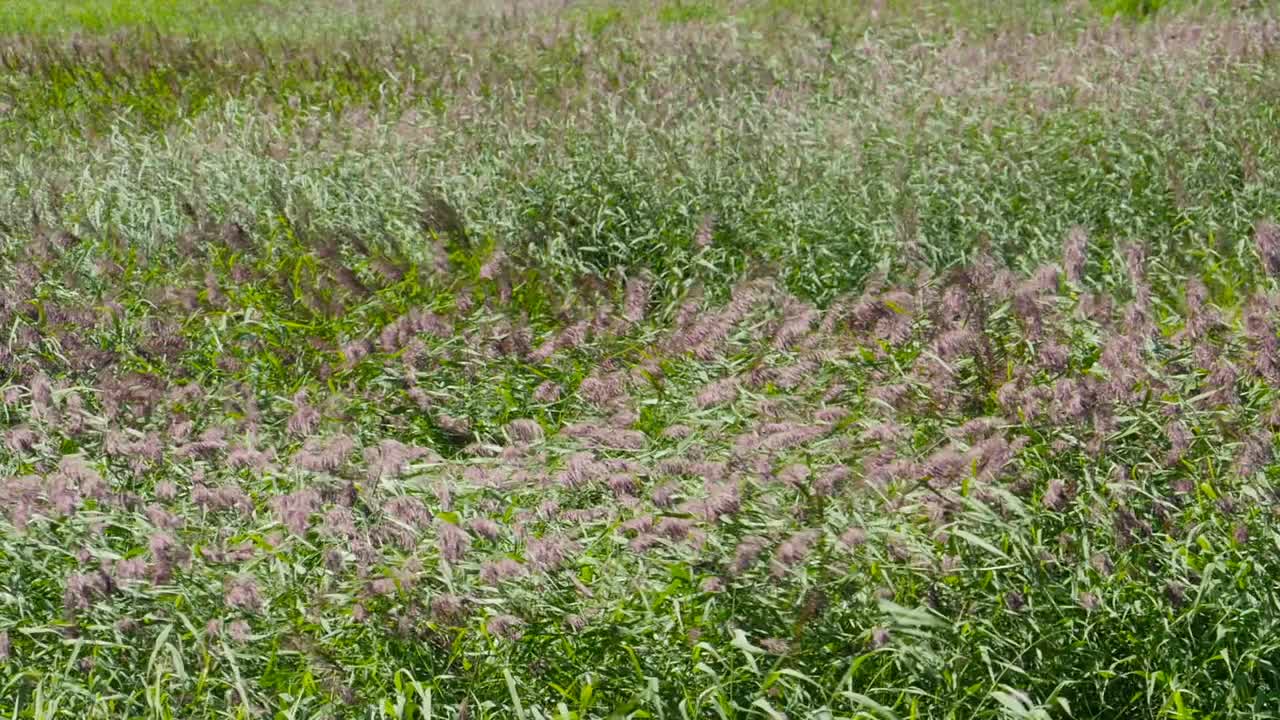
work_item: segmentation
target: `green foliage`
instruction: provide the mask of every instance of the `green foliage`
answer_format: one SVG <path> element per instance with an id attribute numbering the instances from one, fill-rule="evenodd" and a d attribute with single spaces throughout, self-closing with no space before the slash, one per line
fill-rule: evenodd
<path id="1" fill-rule="evenodd" d="M 1112 17 L 1120 16 L 1135 19 L 1144 19 L 1150 17 L 1158 11 L 1166 4 L 1166 0 L 1095 0 L 1096 7 L 1106 15 Z"/>
<path id="2" fill-rule="evenodd" d="M 621 8 L 611 6 L 603 8 L 588 10 L 584 22 L 587 31 L 594 37 L 600 37 L 611 27 L 615 27 L 623 22 L 624 16 Z"/>
<path id="3" fill-rule="evenodd" d="M 0 35 L 23 33 L 63 33 L 67 32 L 106 33 L 136 27 L 151 27 L 163 32 L 186 32 L 218 33 L 228 23 L 242 22 L 249 14 L 273 6 L 272 0 L 223 0 L 213 3 L 190 0 L 45 0 L 40 2 L 6 2 L 0 10 Z"/>
<path id="4" fill-rule="evenodd" d="M 673 0 L 664 4 L 659 8 L 657 16 L 660 22 L 668 24 L 678 24 L 694 22 L 703 22 L 719 19 L 723 16 L 720 8 L 712 2 L 697 2 L 689 0 Z"/>

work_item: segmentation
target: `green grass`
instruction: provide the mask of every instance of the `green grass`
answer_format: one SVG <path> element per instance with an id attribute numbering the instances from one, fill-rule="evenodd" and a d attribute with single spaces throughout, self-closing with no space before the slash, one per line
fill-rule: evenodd
<path id="1" fill-rule="evenodd" d="M 1171 2 L 1140 19 L 1090 4 L 950 0 L 474 3 L 313 3 L 10 3 L 0 6 L 0 621 L 0 717 L 772 718 L 1274 718 L 1280 698 L 1275 430 L 1280 420 L 1273 223 L 1280 215 L 1280 67 L 1272 8 Z"/>
<path id="2" fill-rule="evenodd" d="M 62 33 L 67 32 L 96 33 L 113 32 L 137 28 L 153 28 L 162 32 L 197 33 L 220 33 L 231 23 L 245 24 L 254 12 L 261 12 L 279 4 L 268 0 L 220 0 L 214 3 L 185 0 L 48 0 L 44 2 L 25 2 L 21 0 L 7 0 L 0 8 L 0 35 L 39 33 Z"/>

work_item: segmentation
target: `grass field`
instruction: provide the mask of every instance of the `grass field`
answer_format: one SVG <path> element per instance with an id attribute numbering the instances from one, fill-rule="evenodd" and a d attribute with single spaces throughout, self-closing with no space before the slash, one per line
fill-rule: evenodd
<path id="1" fill-rule="evenodd" d="M 576 1 L 0 0 L 0 718 L 172 718 L 1280 718 L 1280 189 L 1280 17 L 1270 3 L 758 0 Z"/>

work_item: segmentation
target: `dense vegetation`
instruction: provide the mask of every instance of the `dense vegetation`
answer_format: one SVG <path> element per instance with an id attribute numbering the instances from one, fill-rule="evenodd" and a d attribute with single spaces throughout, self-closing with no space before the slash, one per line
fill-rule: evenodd
<path id="1" fill-rule="evenodd" d="M 0 7 L 0 714 L 5 717 L 772 718 L 1251 718 L 1280 716 L 1280 224 L 1280 18 L 1264 4 L 785 0 L 636 3 L 343 1 L 60 0 Z"/>

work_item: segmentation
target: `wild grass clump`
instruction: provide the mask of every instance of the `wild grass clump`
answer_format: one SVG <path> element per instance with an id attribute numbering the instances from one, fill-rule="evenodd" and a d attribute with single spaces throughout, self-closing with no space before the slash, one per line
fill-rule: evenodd
<path id="1" fill-rule="evenodd" d="M 1164 9 L 1142 24 L 1104 22 L 1084 3 L 992 18 L 984 5 L 928 2 L 856 9 L 826 1 L 549 7 L 461 6 L 403 33 L 376 24 L 411 9 L 387 0 L 357 22 L 334 5 L 245 4 L 262 32 L 208 32 L 199 14 L 121 35 L 60 35 L 44 20 L 3 41 L 0 97 L 0 615 L 0 710 L 12 717 L 343 717 L 560 718 L 1271 717 L 1280 702 L 1276 430 L 1280 424 L 1280 255 L 1274 15 Z"/>
<path id="2" fill-rule="evenodd" d="M 199 223 L 182 245 L 180 264 L 161 277 L 139 278 L 113 250 L 63 231 L 41 233 L 6 258 L 5 485 L 8 696 L 19 706 L 131 714 L 220 707 L 258 712 L 291 700 L 310 714 L 397 698 L 462 714 L 520 706 L 546 714 L 571 701 L 581 717 L 627 707 L 677 713 L 848 713 L 989 715 L 1008 705 L 1088 716 L 1159 715 L 1175 705 L 1223 715 L 1263 713 L 1275 691 L 1274 548 L 1273 428 L 1280 422 L 1280 345 L 1272 280 L 1226 307 L 1219 288 L 1191 276 L 1177 297 L 1157 294 L 1146 249 L 1136 242 L 1107 254 L 1079 227 L 1066 236 L 1061 261 L 1024 276 L 987 257 L 940 274 L 918 265 L 898 283 L 884 277 L 820 310 L 765 276 L 739 282 L 720 305 L 693 292 L 667 304 L 644 274 L 620 284 L 586 276 L 566 295 L 527 277 L 501 253 L 463 265 L 460 251 L 426 266 L 378 254 L 358 241 L 315 238 L 284 263 L 266 242 L 237 226 Z M 1272 222 L 1257 222 L 1253 240 L 1264 271 L 1278 243 Z M 1095 284 L 1097 267 L 1123 266 L 1129 288 L 1113 293 Z"/>

